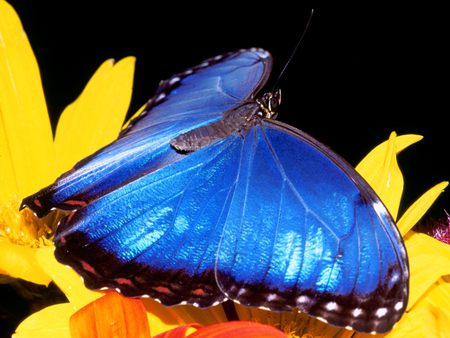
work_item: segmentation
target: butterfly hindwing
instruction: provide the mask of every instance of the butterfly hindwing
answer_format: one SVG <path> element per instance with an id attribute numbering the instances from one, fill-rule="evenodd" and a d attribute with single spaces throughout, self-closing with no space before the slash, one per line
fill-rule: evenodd
<path id="1" fill-rule="evenodd" d="M 148 103 L 146 109 L 123 130 L 119 139 L 78 163 L 74 168 L 57 179 L 55 183 L 24 199 L 22 209 L 26 206 L 33 210 L 38 216 L 43 216 L 53 208 L 73 210 L 140 177 L 179 160 L 183 157 L 170 146 L 169 142 L 177 136 L 188 131 L 221 119 L 225 111 L 239 105 L 243 101 L 253 98 L 265 83 L 270 73 L 272 62 L 270 54 L 262 49 L 246 49 L 209 59 L 194 67 L 161 82 L 156 94 Z"/>
<path id="2" fill-rule="evenodd" d="M 408 295 L 408 271 L 406 254 L 403 243 L 392 219 L 379 199 L 363 179 L 343 160 L 319 143 L 300 131 L 281 123 L 266 121 L 251 130 L 245 140 L 236 189 L 231 201 L 219 248 L 216 266 L 216 278 L 219 286 L 229 298 L 248 306 L 256 306 L 279 311 L 287 311 L 295 308 L 339 326 L 348 326 L 363 332 L 386 332 L 399 319 L 405 309 Z"/>
<path id="3" fill-rule="evenodd" d="M 234 135 L 196 152 L 183 159 L 100 198 L 79 210 L 61 226 L 55 239 L 57 259 L 75 268 L 84 278 L 87 285 L 95 289 L 103 287 L 114 288 L 129 296 L 148 295 L 168 305 L 186 303 L 207 306 L 223 301 L 227 297 L 246 305 L 282 311 L 298 308 L 308 314 L 322 318 L 334 325 L 347 326 L 366 332 L 388 330 L 400 317 L 406 305 L 408 269 L 403 243 L 388 213 L 370 188 L 348 164 L 307 135 L 285 125 L 266 121 L 262 125 L 251 128 L 245 138 Z"/>

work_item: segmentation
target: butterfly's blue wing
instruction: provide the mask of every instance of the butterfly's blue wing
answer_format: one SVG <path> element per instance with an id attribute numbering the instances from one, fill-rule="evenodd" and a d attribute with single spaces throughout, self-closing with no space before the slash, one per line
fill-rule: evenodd
<path id="1" fill-rule="evenodd" d="M 213 59 L 164 81 L 144 112 L 122 132 L 119 139 L 76 165 L 74 169 L 60 177 L 53 185 L 23 201 L 40 216 L 55 207 L 77 210 L 62 220 L 55 237 L 56 255 L 59 261 L 72 266 L 84 277 L 87 286 L 94 288 L 114 288 L 129 296 L 152 296 L 167 305 L 187 303 L 205 307 L 222 301 L 227 297 L 246 305 L 279 310 L 298 309 L 336 325 L 350 327 L 363 332 L 383 332 L 389 330 L 405 310 L 408 294 L 408 263 L 403 243 L 392 219 L 379 199 L 363 179 L 343 160 L 312 138 L 291 127 L 262 119 L 255 123 L 256 116 L 246 115 L 241 128 L 205 147 L 191 153 L 178 152 L 169 145 L 173 139 L 191 130 L 214 132 L 215 127 L 199 128 L 220 121 L 230 122 L 235 127 L 235 115 L 224 113 L 250 99 L 249 107 L 260 107 L 251 100 L 267 79 L 271 65 L 270 54 L 261 50 L 244 50 Z"/>
<path id="2" fill-rule="evenodd" d="M 225 111 L 235 107 L 245 100 L 252 99 L 265 83 L 270 73 L 272 62 L 270 54 L 262 49 L 248 49 L 211 58 L 196 66 L 161 82 L 156 94 L 148 103 L 146 108 L 141 115 L 135 118 L 121 134 L 119 139 L 78 163 L 73 169 L 60 177 L 54 184 L 23 200 L 22 208 L 26 206 L 30 208 L 39 216 L 46 214 L 53 208 L 57 208 L 73 210 L 140 177 L 181 159 L 185 156 L 177 152 L 168 143 L 177 136 L 188 131 L 221 119 Z"/>
<path id="3" fill-rule="evenodd" d="M 223 229 L 224 221 L 235 187 L 243 141 L 238 135 L 232 135 L 227 138 L 192 154 L 155 172 L 144 176 L 93 201 L 62 221 L 55 237 L 55 255 L 60 262 L 71 266 L 82 275 L 87 286 L 94 289 L 106 287 L 119 290 L 127 296 L 149 296 L 169 305 L 188 303 L 204 307 L 222 302 L 225 298 L 215 282 L 214 267 L 218 245 Z"/>
<path id="4" fill-rule="evenodd" d="M 128 296 L 149 295 L 167 305 L 186 303 L 207 306 L 223 301 L 227 297 L 246 305 L 266 308 L 279 311 L 295 308 L 339 326 L 347 326 L 363 332 L 383 332 L 389 330 L 405 310 L 408 294 L 408 275 L 407 258 L 402 240 L 388 212 L 369 186 L 347 163 L 313 139 L 297 130 L 282 124 L 265 121 L 261 125 L 251 128 L 246 136 L 234 134 L 97 199 L 64 220 L 55 238 L 56 256 L 60 262 L 73 266 L 83 277 L 87 286 L 95 289 L 105 287 L 117 289 Z"/>
<path id="5" fill-rule="evenodd" d="M 384 332 L 390 330 L 405 310 L 408 297 L 408 267 L 406 252 L 400 235 L 391 217 L 382 203 L 365 181 L 342 159 L 306 134 L 281 123 L 265 121 L 260 126 L 253 127 L 245 139 L 236 187 L 228 211 L 218 252 L 216 267 L 216 278 L 219 286 L 226 296 L 245 305 L 261 307 L 274 310 L 288 310 L 296 308 L 338 326 L 347 326 L 363 332 Z"/>
<path id="6" fill-rule="evenodd" d="M 207 60 L 194 67 L 173 76 L 169 79 L 161 82 L 155 96 L 149 101 L 148 106 L 143 113 L 130 123 L 128 127 L 120 134 L 123 136 L 164 123 L 180 125 L 179 129 L 187 123 L 189 130 L 221 119 L 223 112 L 236 106 L 249 99 L 253 99 L 268 79 L 272 66 L 272 58 L 267 51 L 260 49 L 249 49 L 217 56 Z M 201 124 L 195 121 L 196 117 L 201 119 Z"/>

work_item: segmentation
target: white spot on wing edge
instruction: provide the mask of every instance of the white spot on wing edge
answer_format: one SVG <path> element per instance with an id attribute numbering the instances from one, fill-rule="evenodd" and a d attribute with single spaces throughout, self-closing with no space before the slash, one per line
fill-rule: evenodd
<path id="1" fill-rule="evenodd" d="M 356 317 L 360 316 L 363 312 L 364 311 L 360 308 L 356 308 L 352 311 L 352 315 L 355 317 Z"/>
<path id="2" fill-rule="evenodd" d="M 400 301 L 396 303 L 394 307 L 394 308 L 396 311 L 400 311 L 403 307 L 404 305 L 402 301 Z"/>
<path id="3" fill-rule="evenodd" d="M 263 306 L 261 306 L 257 308 L 259 308 L 259 309 L 268 311 L 272 310 L 270 308 Z"/>
<path id="4" fill-rule="evenodd" d="M 248 291 L 247 290 L 246 288 L 242 288 L 238 291 L 237 296 L 238 297 L 239 297 Z"/>
<path id="5" fill-rule="evenodd" d="M 338 309 L 338 307 L 339 307 L 337 303 L 332 301 L 333 302 L 328 302 L 325 306 L 326 310 L 330 311 L 334 311 Z"/>
<path id="6" fill-rule="evenodd" d="M 391 283 L 396 283 L 400 278 L 400 274 L 397 272 L 395 272 L 392 276 L 390 280 Z"/>
<path id="7" fill-rule="evenodd" d="M 269 52 L 265 50 L 260 48 L 255 48 L 255 47 L 250 49 L 251 52 L 257 53 L 264 59 L 270 57 L 270 53 Z"/>
<path id="8" fill-rule="evenodd" d="M 347 330 L 353 331 L 354 330 L 352 326 L 348 325 L 348 326 L 343 327 Z"/>
<path id="9" fill-rule="evenodd" d="M 308 296 L 302 295 L 298 297 L 296 301 L 297 303 L 302 304 L 308 303 L 310 302 L 310 298 Z"/>
<path id="10" fill-rule="evenodd" d="M 180 77 L 176 76 L 172 78 L 171 78 L 169 82 L 169 85 L 172 85 L 180 81 L 181 79 Z"/>
<path id="11" fill-rule="evenodd" d="M 270 302 L 275 300 L 278 296 L 277 294 L 269 294 L 267 297 L 267 301 L 268 301 Z"/>
<path id="12" fill-rule="evenodd" d="M 379 318 L 383 317 L 388 313 L 388 309 L 386 308 L 379 308 L 375 313 L 375 315 Z"/>
<path id="13" fill-rule="evenodd" d="M 319 319 L 317 320 L 321 321 L 325 323 L 329 323 L 328 322 L 325 318 L 321 317 L 316 317 L 316 319 Z"/>
<path id="14" fill-rule="evenodd" d="M 156 98 L 156 103 L 157 103 L 166 97 L 166 94 L 162 93 Z"/>

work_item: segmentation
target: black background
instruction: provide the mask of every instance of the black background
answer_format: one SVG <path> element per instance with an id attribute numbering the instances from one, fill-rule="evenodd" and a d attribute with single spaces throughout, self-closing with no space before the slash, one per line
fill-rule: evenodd
<path id="1" fill-rule="evenodd" d="M 328 145 L 354 165 L 375 145 L 388 137 L 390 132 L 422 134 L 425 139 L 402 154 L 399 159 L 406 181 L 403 209 L 428 187 L 450 177 L 447 165 L 448 160 L 449 68 L 450 54 L 448 50 L 450 27 L 447 8 L 420 4 L 365 4 L 328 5 L 291 1 L 243 6 L 244 2 L 183 3 L 130 1 L 124 4 L 107 1 L 86 2 L 11 1 L 19 13 L 40 65 L 48 105 L 54 126 L 60 113 L 67 104 L 75 99 L 97 67 L 108 58 L 118 59 L 130 55 L 138 57 L 130 115 L 153 95 L 159 80 L 164 79 L 211 56 L 240 48 L 256 46 L 270 50 L 275 60 L 273 79 L 279 74 L 303 31 L 312 7 L 316 10 L 311 25 L 301 46 L 280 84 L 283 91 L 283 104 L 279 119 L 303 130 Z M 439 213 L 450 204 L 448 193 L 441 197 L 434 209 Z"/>
<path id="2" fill-rule="evenodd" d="M 425 139 L 404 152 L 399 158 L 405 177 L 405 196 L 401 211 L 430 186 L 450 178 L 448 167 L 449 62 L 450 56 L 448 51 L 450 27 L 448 8 L 428 2 L 411 4 L 353 3 L 328 5 L 293 1 L 253 4 L 233 1 L 201 3 L 189 1 L 182 4 L 167 1 L 163 3 L 138 1 L 119 2 L 103 1 L 9 1 L 18 12 L 38 60 L 53 126 L 64 107 L 75 99 L 97 67 L 108 58 L 118 59 L 130 55 L 138 57 L 130 115 L 152 96 L 159 81 L 200 62 L 205 58 L 240 48 L 263 47 L 271 52 L 275 61 L 273 78 L 279 74 L 303 31 L 312 7 L 316 10 L 311 25 L 301 46 L 280 83 L 283 93 L 283 105 L 278 119 L 293 125 L 328 145 L 354 165 L 374 146 L 388 137 L 390 132 L 422 134 Z M 432 215 L 439 216 L 449 207 L 450 197 L 448 192 L 442 195 L 432 211 Z"/>

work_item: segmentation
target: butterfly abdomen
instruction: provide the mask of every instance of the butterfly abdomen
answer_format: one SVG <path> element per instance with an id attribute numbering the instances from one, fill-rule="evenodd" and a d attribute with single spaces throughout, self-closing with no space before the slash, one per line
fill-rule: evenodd
<path id="1" fill-rule="evenodd" d="M 249 102 L 224 112 L 224 117 L 219 121 L 202 126 L 180 135 L 170 141 L 171 146 L 179 152 L 184 153 L 192 152 L 203 148 L 215 142 L 223 139 L 236 132 L 245 134 L 248 129 L 261 121 L 261 118 L 258 114 L 260 107 L 256 102 Z"/>

